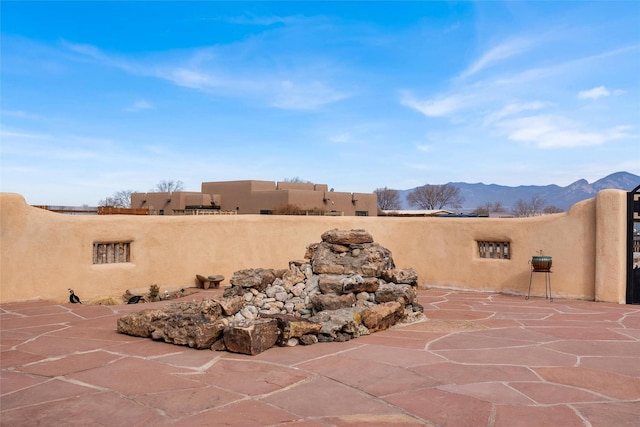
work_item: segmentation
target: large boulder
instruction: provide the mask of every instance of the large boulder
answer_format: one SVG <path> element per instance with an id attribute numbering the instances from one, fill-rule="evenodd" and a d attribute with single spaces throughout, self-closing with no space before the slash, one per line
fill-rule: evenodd
<path id="1" fill-rule="evenodd" d="M 122 317 L 117 321 L 117 328 L 118 332 L 134 336 L 148 337 L 174 344 L 187 346 L 199 349 L 209 348 L 220 336 L 228 322 L 221 317 L 223 310 L 219 302 L 212 299 L 207 299 L 197 302 L 185 302 L 170 304 L 161 309 L 151 309 L 129 314 Z"/>
<path id="2" fill-rule="evenodd" d="M 375 293 L 375 300 L 379 303 L 384 303 L 394 301 L 399 301 L 403 300 L 405 305 L 413 303 L 416 298 L 415 289 L 411 285 L 401 284 L 393 284 L 385 283 L 380 285 Z"/>
<path id="3" fill-rule="evenodd" d="M 380 304 L 364 309 L 360 314 L 363 324 L 368 328 L 370 332 L 375 332 L 386 329 L 395 324 L 404 317 L 404 305 L 396 301 Z"/>
<path id="4" fill-rule="evenodd" d="M 178 345 L 182 345 L 197 349 L 209 349 L 220 337 L 228 323 L 227 319 L 221 319 L 213 320 L 203 315 L 199 315 L 184 316 L 178 313 L 174 313 L 151 323 L 151 338 Z"/>
<path id="5" fill-rule="evenodd" d="M 236 271 L 230 280 L 230 284 L 243 288 L 254 288 L 259 291 L 263 291 L 277 278 L 276 271 L 272 269 L 255 268 L 253 269 L 247 269 Z"/>
<path id="6" fill-rule="evenodd" d="M 151 337 L 152 327 L 151 328 L 152 322 L 161 319 L 165 316 L 165 312 L 161 309 L 146 309 L 141 311 L 127 314 L 117 320 L 117 331 L 120 333 L 138 337 L 149 338 Z"/>
<path id="7" fill-rule="evenodd" d="M 281 334 L 277 344 L 284 345 L 292 338 L 300 338 L 306 335 L 317 335 L 320 331 L 322 327 L 322 323 L 313 322 L 307 319 L 304 319 L 289 315 L 279 314 L 272 315 L 267 315 L 264 317 L 276 319 Z"/>
<path id="8" fill-rule="evenodd" d="M 350 252 L 336 252 L 332 249 L 333 245 L 326 242 L 321 242 L 316 246 L 311 259 L 313 273 L 318 274 L 330 274 L 345 275 L 356 274 L 366 277 L 379 277 L 384 270 L 395 268 L 393 261 L 391 252 L 387 249 L 376 243 L 365 243 L 352 248 Z"/>
<path id="9" fill-rule="evenodd" d="M 407 284 L 415 286 L 417 284 L 418 276 L 416 270 L 412 268 L 407 268 L 403 269 L 396 269 L 386 270 L 382 272 L 382 277 L 385 281 L 394 283 L 399 284 Z"/>
<path id="10" fill-rule="evenodd" d="M 367 243 L 371 243 L 374 241 L 372 235 L 363 229 L 342 230 L 332 229 L 322 234 L 320 239 L 324 242 L 341 245 L 349 245 Z"/>
<path id="11" fill-rule="evenodd" d="M 369 330 L 364 326 L 361 320 L 361 314 L 364 308 L 358 307 L 351 307 L 333 310 L 321 311 L 309 319 L 322 325 L 318 336 L 324 341 L 342 341 L 346 337 L 351 338 L 370 334 Z"/>

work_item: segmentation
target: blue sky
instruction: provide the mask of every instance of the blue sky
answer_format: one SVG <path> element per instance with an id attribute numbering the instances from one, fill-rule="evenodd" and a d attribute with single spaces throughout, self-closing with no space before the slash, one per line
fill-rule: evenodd
<path id="1" fill-rule="evenodd" d="M 1 191 L 21 193 L 30 204 L 92 205 L 120 190 L 148 191 L 162 180 L 182 180 L 189 191 L 199 191 L 201 182 L 249 179 L 279 181 L 296 177 L 348 192 L 371 192 L 380 186 L 399 189 L 458 181 L 518 185 L 569 184 L 583 177 L 591 182 L 619 170 L 640 174 L 640 1 L 461 2 L 146 2 L 1 2 Z"/>

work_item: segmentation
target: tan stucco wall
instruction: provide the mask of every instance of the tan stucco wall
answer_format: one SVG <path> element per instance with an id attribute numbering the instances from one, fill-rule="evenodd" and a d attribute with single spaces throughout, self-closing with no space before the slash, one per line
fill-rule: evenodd
<path id="1" fill-rule="evenodd" d="M 596 215 L 598 219 L 596 232 L 595 271 L 595 280 L 596 300 L 624 303 L 626 299 L 626 287 L 617 286 L 621 283 L 626 283 L 626 263 L 619 263 L 620 259 L 626 260 L 627 241 L 626 230 L 626 193 L 614 190 L 603 190 L 596 195 Z"/>
<path id="2" fill-rule="evenodd" d="M 398 267 L 413 267 L 418 271 L 420 285 L 522 294 L 526 292 L 530 275 L 529 259 L 539 250 L 553 257 L 552 289 L 555 297 L 577 298 L 619 302 L 625 293 L 624 268 L 624 216 L 625 191 L 610 190 L 599 193 L 597 198 L 578 203 L 565 213 L 533 218 L 512 219 L 484 218 L 317 217 L 248 215 L 216 216 L 66 216 L 28 206 L 21 195 L 0 192 L 0 302 L 46 299 L 65 302 L 69 286 L 86 300 L 121 295 L 126 289 L 146 291 L 151 284 L 158 284 L 161 289 L 173 290 L 194 285 L 195 274 L 224 274 L 226 284 L 235 270 L 254 267 L 287 268 L 289 260 L 302 258 L 308 244 L 320 241 L 321 234 L 328 229 L 362 228 L 368 230 L 377 242 L 390 249 Z M 92 248 L 95 241 L 131 241 L 131 263 L 98 265 L 92 264 Z M 480 259 L 476 240 L 511 241 L 511 260 Z M 544 295 L 543 275 L 534 275 L 533 294 Z"/>

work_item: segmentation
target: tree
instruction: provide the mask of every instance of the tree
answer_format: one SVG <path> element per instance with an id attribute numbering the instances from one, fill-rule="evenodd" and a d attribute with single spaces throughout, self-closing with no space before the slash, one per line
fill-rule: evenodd
<path id="1" fill-rule="evenodd" d="M 284 182 L 296 183 L 300 183 L 313 184 L 313 182 L 305 180 L 301 178 L 296 176 L 297 177 L 290 178 L 286 178 L 285 177 Z"/>
<path id="2" fill-rule="evenodd" d="M 477 207 L 471 214 L 478 215 L 488 216 L 492 213 L 499 213 L 507 211 L 504 207 L 502 202 L 497 201 L 495 202 L 487 202 L 482 205 Z"/>
<path id="3" fill-rule="evenodd" d="M 440 185 L 426 185 L 415 188 L 412 192 L 408 194 L 407 199 L 410 205 L 418 208 L 427 210 L 442 209 L 447 206 L 454 208 L 460 208 L 464 199 L 460 194 L 460 189 L 450 184 Z"/>
<path id="4" fill-rule="evenodd" d="M 170 180 L 168 181 L 164 180 L 156 185 L 155 189 L 149 191 L 165 192 L 169 192 L 169 193 L 173 192 L 182 191 L 184 186 L 183 182 L 179 180 L 177 181 Z"/>
<path id="5" fill-rule="evenodd" d="M 544 206 L 545 200 L 539 196 L 534 195 L 529 202 L 524 201 L 523 199 L 519 199 L 516 203 L 514 208 L 512 212 L 515 217 L 523 217 L 538 216 L 544 214 Z"/>
<path id="6" fill-rule="evenodd" d="M 544 208 L 543 211 L 546 214 L 551 214 L 564 212 L 564 210 L 555 206 L 551 205 Z"/>
<path id="7" fill-rule="evenodd" d="M 377 188 L 374 192 L 377 196 L 377 203 L 378 209 L 385 210 L 396 210 L 401 209 L 401 205 L 398 190 L 390 189 L 386 187 L 382 188 Z"/>
<path id="8" fill-rule="evenodd" d="M 120 190 L 111 196 L 99 201 L 98 205 L 102 207 L 130 208 L 131 204 L 131 193 L 135 192 L 132 190 Z"/>

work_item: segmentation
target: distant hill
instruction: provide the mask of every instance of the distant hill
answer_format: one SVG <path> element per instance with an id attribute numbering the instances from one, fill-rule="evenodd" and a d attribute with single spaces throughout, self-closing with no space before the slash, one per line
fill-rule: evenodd
<path id="1" fill-rule="evenodd" d="M 493 184 L 454 182 L 447 183 L 460 189 L 460 194 L 464 198 L 462 212 L 469 212 L 488 202 L 501 202 L 506 209 L 510 210 L 520 198 L 528 203 L 534 195 L 540 197 L 545 200 L 545 206 L 553 206 L 566 210 L 579 201 L 594 197 L 598 191 L 605 189 L 619 189 L 630 191 L 640 184 L 640 176 L 625 172 L 616 172 L 590 184 L 585 179 L 581 179 L 567 186 L 563 187 L 557 185 L 535 186 L 522 186 L 512 187 Z M 405 198 L 413 189 L 398 190 L 403 209 L 411 209 Z"/>

